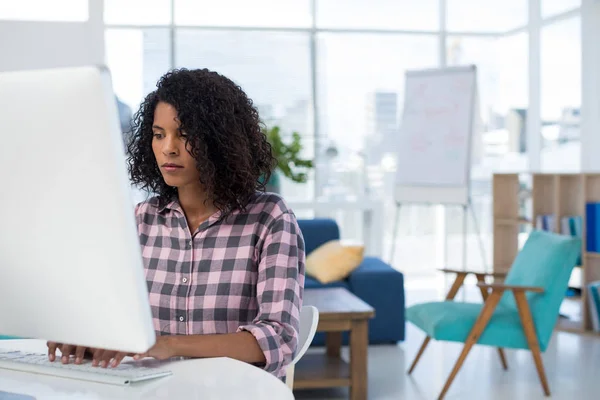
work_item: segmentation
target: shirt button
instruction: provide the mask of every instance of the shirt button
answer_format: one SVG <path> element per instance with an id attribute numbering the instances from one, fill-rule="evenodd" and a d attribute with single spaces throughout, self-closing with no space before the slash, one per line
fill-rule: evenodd
<path id="1" fill-rule="evenodd" d="M 191 239 L 189 242 L 188 240 L 187 246 L 190 247 L 192 246 L 193 242 Z"/>
<path id="2" fill-rule="evenodd" d="M 187 283 L 188 280 L 185 276 L 182 280 L 183 283 Z"/>
<path id="3" fill-rule="evenodd" d="M 184 321 L 184 317 L 182 316 L 180 316 L 179 319 L 179 321 L 183 322 Z"/>

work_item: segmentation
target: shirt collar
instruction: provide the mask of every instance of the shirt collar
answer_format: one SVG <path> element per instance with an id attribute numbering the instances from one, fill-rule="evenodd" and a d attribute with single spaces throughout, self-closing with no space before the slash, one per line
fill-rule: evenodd
<path id="1" fill-rule="evenodd" d="M 181 207 L 176 197 L 174 199 L 167 203 L 161 207 L 158 208 L 158 212 L 161 213 L 165 212 L 167 210 L 177 210 L 182 211 Z"/>
<path id="2" fill-rule="evenodd" d="M 176 196 L 175 198 L 170 201 L 163 206 L 158 208 L 158 213 L 163 213 L 167 211 L 178 211 L 181 215 L 185 215 L 181 206 Z M 207 220 L 200 224 L 200 228 L 204 228 L 204 227 L 212 225 L 220 220 L 222 216 L 222 211 L 218 210 L 210 216 Z"/>

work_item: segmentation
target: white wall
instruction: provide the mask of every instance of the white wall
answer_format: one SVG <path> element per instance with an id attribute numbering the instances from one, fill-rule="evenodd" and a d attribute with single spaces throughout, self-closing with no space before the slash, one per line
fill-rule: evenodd
<path id="1" fill-rule="evenodd" d="M 0 71 L 5 71 L 87 65 L 95 65 L 104 63 L 104 36 L 102 16 L 103 0 L 89 0 L 89 20 L 85 22 L 50 22 L 28 21 L 6 21 L 0 20 Z"/>
<path id="2" fill-rule="evenodd" d="M 581 131 L 581 153 L 582 171 L 587 172 L 595 172 L 600 171 L 600 47 L 598 43 L 598 38 L 600 34 L 600 2 L 596 0 L 582 0 L 581 13 L 582 45 L 582 108 Z"/>

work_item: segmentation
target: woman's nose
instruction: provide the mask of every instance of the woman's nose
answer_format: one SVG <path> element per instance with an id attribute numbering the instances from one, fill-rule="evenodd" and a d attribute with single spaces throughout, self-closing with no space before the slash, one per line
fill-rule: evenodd
<path id="1" fill-rule="evenodd" d="M 178 151 L 176 144 L 174 140 L 168 136 L 167 136 L 164 141 L 163 152 L 165 155 L 176 155 Z"/>

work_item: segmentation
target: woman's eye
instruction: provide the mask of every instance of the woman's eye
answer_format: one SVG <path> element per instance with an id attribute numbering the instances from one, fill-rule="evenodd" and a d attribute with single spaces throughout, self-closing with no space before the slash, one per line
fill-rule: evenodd
<path id="1" fill-rule="evenodd" d="M 154 133 L 153 136 L 154 138 L 159 139 L 162 137 L 162 134 L 158 133 Z"/>

